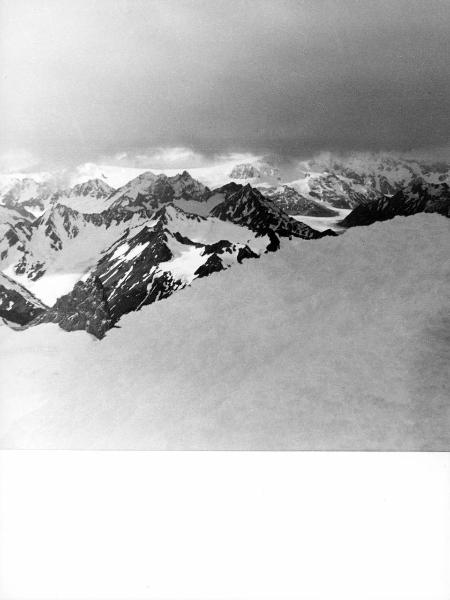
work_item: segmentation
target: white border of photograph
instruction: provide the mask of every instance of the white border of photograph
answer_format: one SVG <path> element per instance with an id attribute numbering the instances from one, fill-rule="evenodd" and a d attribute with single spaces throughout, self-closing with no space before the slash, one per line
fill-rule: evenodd
<path id="1" fill-rule="evenodd" d="M 25 451 L 0 453 L 0 597 L 5 600 L 248 600 L 447 600 L 450 596 L 450 454 L 401 453 L 141 452 L 85 452 Z"/>

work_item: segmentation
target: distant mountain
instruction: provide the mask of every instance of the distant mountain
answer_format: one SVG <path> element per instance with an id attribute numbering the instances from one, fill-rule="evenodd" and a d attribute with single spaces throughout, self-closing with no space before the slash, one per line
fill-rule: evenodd
<path id="1" fill-rule="evenodd" d="M 390 197 L 386 196 L 363 205 L 358 206 L 341 222 L 342 226 L 351 227 L 371 224 L 377 221 L 383 221 L 391 219 L 397 216 L 407 216 L 421 212 L 435 212 L 450 217 L 450 192 L 448 183 L 434 184 L 429 184 L 420 179 L 416 179 L 403 189 Z"/>
<path id="2" fill-rule="evenodd" d="M 345 156 L 326 154 L 291 165 L 284 164 L 276 157 L 256 158 L 237 163 L 228 158 L 205 167 L 196 167 L 190 171 L 198 185 L 215 189 L 224 185 L 232 180 L 242 184 L 249 183 L 255 187 L 266 186 L 270 188 L 285 185 L 294 189 L 306 199 L 325 203 L 329 207 L 341 209 L 352 209 L 362 203 L 373 200 L 385 195 L 393 195 L 418 177 L 431 184 L 450 183 L 450 164 L 444 163 L 409 159 L 389 153 L 366 153 L 356 152 Z M 121 192 L 111 202 L 127 192 L 135 200 L 137 193 L 148 193 L 151 183 L 159 176 L 151 170 L 143 173 L 138 168 L 90 164 L 71 173 L 66 170 L 53 173 L 35 173 L 27 177 L 20 174 L 0 174 L 0 205 L 5 203 L 1 200 L 11 188 L 16 187 L 14 205 L 24 202 L 23 210 L 27 210 L 37 217 L 48 207 L 49 201 L 45 188 L 52 192 L 66 192 L 59 183 L 70 179 L 77 183 L 83 181 L 82 173 L 86 173 L 101 186 L 105 179 Z M 100 212 L 109 206 L 109 200 L 105 197 L 105 205 L 94 199 L 95 194 L 90 194 L 92 202 L 82 202 L 84 191 L 74 192 L 73 200 L 59 201 L 81 212 Z M 181 174 L 170 168 L 163 177 L 174 178 L 191 177 L 187 171 Z M 174 191 L 174 198 L 181 197 Z M 41 196 L 41 190 L 47 198 Z"/>
<path id="3" fill-rule="evenodd" d="M 450 183 L 450 167 L 449 163 L 429 162 L 399 157 L 388 154 L 355 153 L 342 159 L 333 158 L 330 165 L 332 172 L 339 174 L 361 184 L 368 182 L 375 189 L 385 195 L 391 195 L 400 189 L 405 187 L 415 179 L 420 178 L 431 184 Z"/>
<path id="4" fill-rule="evenodd" d="M 27 324 L 48 308 L 35 297 L 25 288 L 2 273 L 0 273 L 0 318 L 7 324 L 11 326 L 23 326 Z"/>
<path id="5" fill-rule="evenodd" d="M 36 217 L 41 215 L 50 204 L 55 189 L 49 182 L 37 182 L 30 178 L 25 178 L 17 181 L 5 190 L 0 196 L 0 204 L 8 208 L 12 208 L 20 212 L 26 217 Z"/>
<path id="6" fill-rule="evenodd" d="M 233 168 L 229 174 L 230 179 L 237 180 L 251 180 L 272 178 L 275 179 L 281 179 L 280 170 L 276 167 L 264 162 L 257 161 L 257 162 L 239 164 L 233 167 Z"/>
<path id="7" fill-rule="evenodd" d="M 244 226 L 261 235 L 269 235 L 272 240 L 271 250 L 279 249 L 280 243 L 280 237 L 296 237 L 306 239 L 317 239 L 326 235 L 337 235 L 330 230 L 319 232 L 292 218 L 279 207 L 276 203 L 262 195 L 258 190 L 253 188 L 248 184 L 244 186 L 235 183 L 231 183 L 215 191 L 224 195 L 224 200 L 213 208 L 210 213 L 212 216 Z"/>
<path id="8" fill-rule="evenodd" d="M 302 195 L 295 189 L 287 185 L 283 185 L 275 188 L 260 188 L 262 194 L 269 198 L 288 214 L 293 215 L 301 215 L 317 217 L 333 217 L 338 215 L 339 213 L 325 205 L 324 203 L 307 198 Z"/>
<path id="9" fill-rule="evenodd" d="M 143 206 L 148 209 L 157 209 L 160 205 L 172 202 L 176 200 L 193 200 L 201 202 L 207 199 L 211 192 L 208 188 L 199 182 L 193 179 L 187 171 L 183 171 L 183 173 L 170 177 L 163 174 L 156 175 L 149 171 L 128 182 L 128 183 L 117 190 L 109 199 L 111 208 L 120 206 L 121 207 Z"/>
<path id="10" fill-rule="evenodd" d="M 328 206 L 338 209 L 350 209 L 360 204 L 376 198 L 380 196 L 380 192 L 372 187 L 370 183 L 363 184 L 336 173 L 322 172 L 318 173 L 310 172 L 305 172 L 302 178 L 290 182 L 288 186 L 299 192 L 302 196 L 315 202 L 324 203 Z"/>
<path id="11" fill-rule="evenodd" d="M 85 182 L 78 184 L 71 188 L 57 193 L 52 197 L 52 204 L 63 204 L 72 209 L 82 213 L 96 213 L 101 212 L 108 208 L 107 199 L 114 193 L 114 189 L 101 179 L 92 179 Z"/>
<path id="12" fill-rule="evenodd" d="M 92 179 L 85 182 L 75 185 L 71 190 L 71 195 L 78 197 L 104 198 L 110 195 L 115 190 L 104 181 L 100 179 Z"/>
<path id="13" fill-rule="evenodd" d="M 302 176 L 288 184 L 293 187 L 305 197 L 325 202 L 336 208 L 352 209 L 359 205 L 376 200 L 384 196 L 391 196 L 407 186 L 413 181 L 419 178 L 430 184 L 450 183 L 450 164 L 432 163 L 395 157 L 388 154 L 372 154 L 356 153 L 341 159 L 333 156 L 306 161 L 299 164 L 299 171 Z"/>

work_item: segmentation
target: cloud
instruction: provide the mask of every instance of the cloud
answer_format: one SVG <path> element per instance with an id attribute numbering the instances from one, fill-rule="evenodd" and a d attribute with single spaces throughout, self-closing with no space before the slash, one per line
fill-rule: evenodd
<path id="1" fill-rule="evenodd" d="M 27 150 L 11 150 L 0 154 L 0 172 L 5 173 L 26 172 L 39 165 L 39 160 Z"/>
<path id="2" fill-rule="evenodd" d="M 194 167 L 203 165 L 205 161 L 205 157 L 189 148 L 176 146 L 174 147 L 162 147 L 146 149 L 135 152 L 127 152 L 119 153 L 112 157 L 104 157 L 100 160 L 109 164 L 116 164 L 120 166 L 131 166 L 160 169 L 163 168 L 177 168 Z"/>
<path id="3" fill-rule="evenodd" d="M 49 164 L 79 164 L 112 155 L 124 163 L 136 159 L 141 166 L 152 160 L 162 165 L 190 163 L 228 153 L 275 154 L 286 158 L 305 157 L 321 151 L 382 150 L 408 151 L 413 148 L 430 151 L 448 144 L 450 119 L 448 63 L 445 51 L 449 35 L 450 4 L 440 0 L 376 0 L 367 3 L 354 0 L 275 0 L 216 2 L 209 0 L 153 0 L 77 2 L 70 0 L 7 0 L 1 4 L 3 77 L 0 104 L 1 151 L 8 152 L 19 145 Z"/>

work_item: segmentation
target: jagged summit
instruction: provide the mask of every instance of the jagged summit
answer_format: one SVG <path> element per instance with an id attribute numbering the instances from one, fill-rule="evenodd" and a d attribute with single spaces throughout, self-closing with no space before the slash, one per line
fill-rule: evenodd
<path id="1" fill-rule="evenodd" d="M 191 175 L 187 170 L 182 170 L 184 171 L 180 174 L 173 176 L 174 181 L 176 179 L 190 180 L 194 181 L 194 180 Z"/>
<path id="2" fill-rule="evenodd" d="M 201 183 L 193 178 L 186 170 L 181 173 L 171 177 L 164 174 L 155 175 L 149 172 L 133 180 L 128 184 L 118 190 L 110 197 L 111 207 L 140 205 L 148 208 L 155 209 L 162 204 L 172 202 L 177 199 L 201 201 L 207 200 L 210 194 L 210 190 Z"/>
<path id="3" fill-rule="evenodd" d="M 110 195 L 114 192 L 114 188 L 104 181 L 98 178 L 94 178 L 89 180 L 85 182 L 80 183 L 72 187 L 68 192 L 68 196 L 83 196 L 106 197 Z"/>
<path id="4" fill-rule="evenodd" d="M 275 249 L 279 247 L 279 237 L 297 237 L 307 239 L 316 239 L 328 235 L 336 235 L 330 231 L 319 232 L 292 218 L 287 214 L 275 203 L 264 196 L 261 192 L 247 184 L 239 187 L 229 187 L 225 193 L 224 201 L 214 207 L 211 211 L 211 215 L 247 227 L 261 235 L 276 235 L 273 241 Z"/>
<path id="5" fill-rule="evenodd" d="M 157 180 L 158 176 L 150 171 L 146 171 L 119 188 L 109 197 L 111 204 L 112 205 L 119 200 L 123 202 L 126 200 L 131 201 L 135 200 L 139 194 L 145 194 L 150 190 L 153 183 Z"/>

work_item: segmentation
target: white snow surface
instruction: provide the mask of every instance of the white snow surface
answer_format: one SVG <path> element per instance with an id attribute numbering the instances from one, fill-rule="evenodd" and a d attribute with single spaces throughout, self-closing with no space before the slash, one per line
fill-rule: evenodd
<path id="1" fill-rule="evenodd" d="M 225 200 L 225 195 L 220 193 L 214 193 L 208 200 L 201 202 L 194 200 L 185 200 L 181 198 L 174 199 L 174 205 L 184 211 L 189 213 L 194 214 L 205 217 L 208 217 L 212 209 L 219 204 Z"/>
<path id="2" fill-rule="evenodd" d="M 199 281 L 175 295 L 130 314 L 99 343 L 84 332 L 65 333 L 55 324 L 41 325 L 19 333 L 3 327 L 0 332 L 0 433 L 3 447 L 195 449 L 448 449 L 450 445 L 449 397 L 450 325 L 450 221 L 436 214 L 421 214 L 350 230 L 341 236 L 313 241 L 293 240 L 276 252 Z"/>
<path id="3" fill-rule="evenodd" d="M 333 208 L 338 214 L 337 216 L 329 217 L 315 217 L 300 215 L 290 215 L 295 219 L 305 224 L 318 231 L 324 231 L 328 229 L 338 232 L 344 231 L 344 228 L 340 226 L 340 222 L 352 211 L 350 210 Z"/>
<path id="4" fill-rule="evenodd" d="M 183 244 L 172 238 L 169 241 L 168 245 L 173 257 L 169 261 L 159 263 L 158 270 L 171 273 L 172 277 L 176 280 L 181 280 L 183 283 L 190 284 L 195 277 L 195 272 L 206 260 L 202 254 L 204 249 Z"/>

